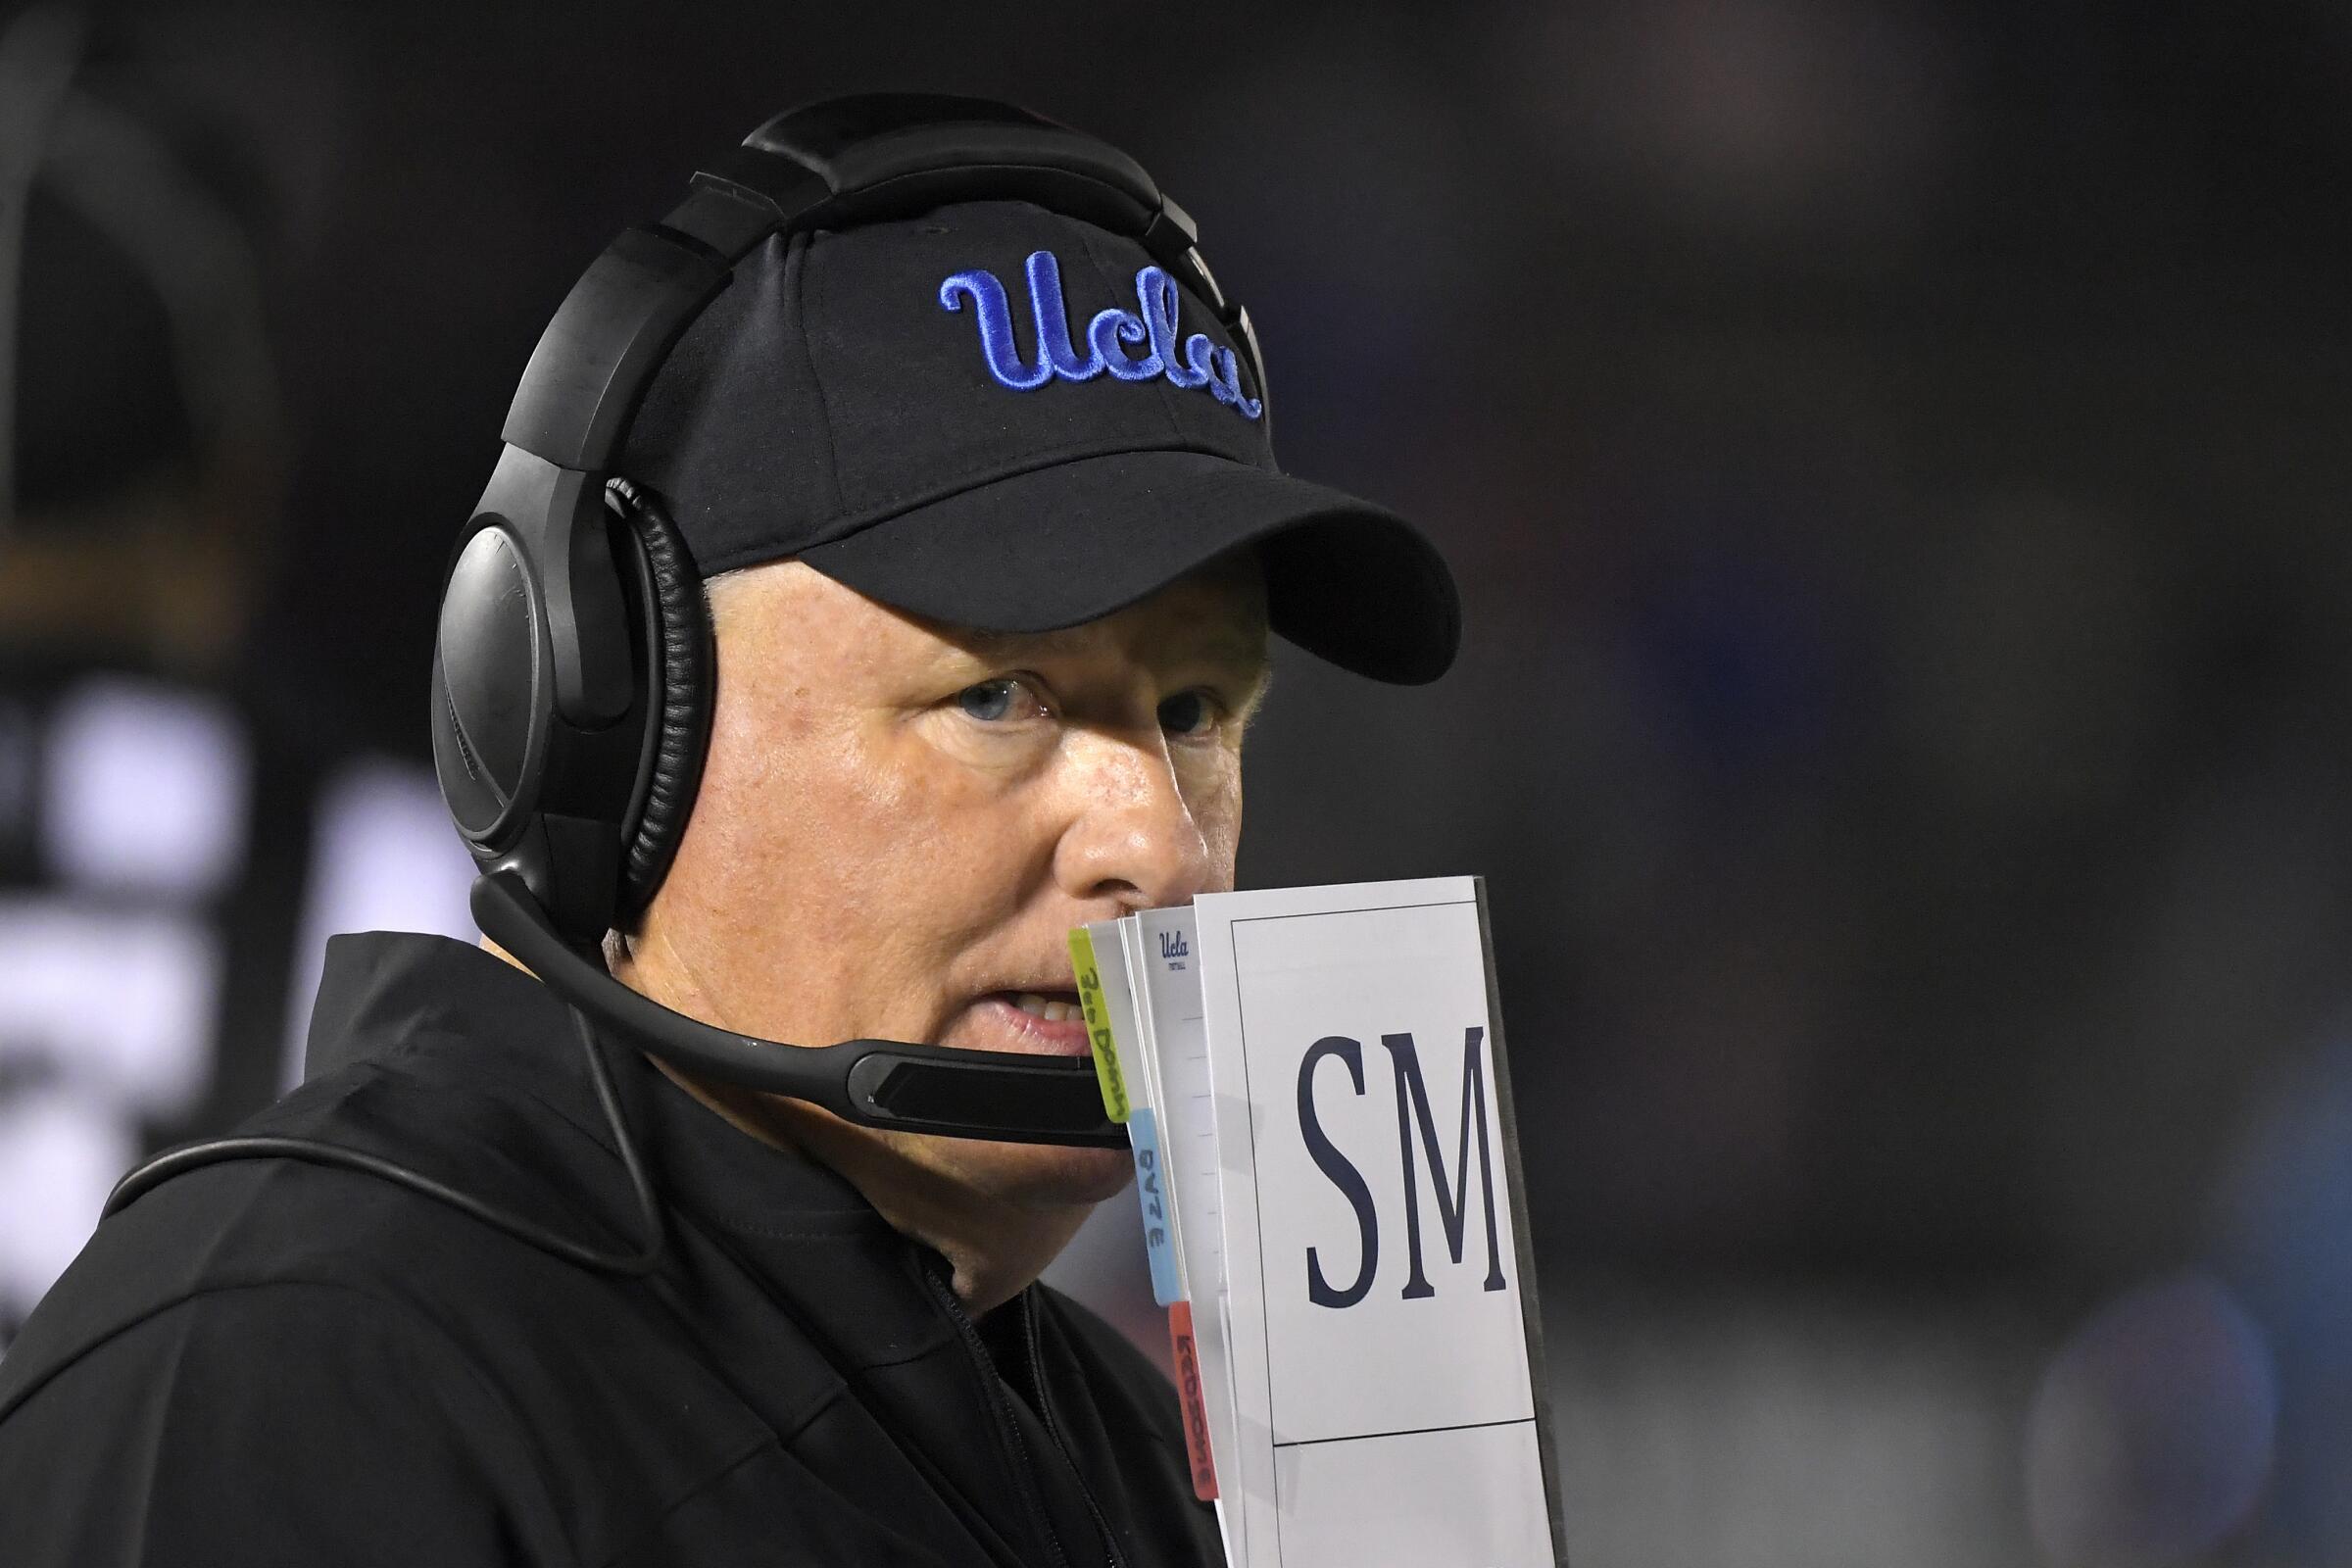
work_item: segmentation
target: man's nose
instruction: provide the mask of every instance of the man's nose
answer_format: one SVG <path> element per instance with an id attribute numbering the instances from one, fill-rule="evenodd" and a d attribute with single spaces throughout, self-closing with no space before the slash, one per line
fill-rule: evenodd
<path id="1" fill-rule="evenodd" d="M 1165 744 L 1154 730 L 1149 738 L 1133 739 L 1098 734 L 1074 737 L 1065 756 L 1072 770 L 1073 814 L 1057 848 L 1054 873 L 1063 890 L 1079 900 L 1114 900 L 1126 910 L 1182 904 L 1208 887 L 1210 853 L 1203 833 L 1178 784 Z"/>

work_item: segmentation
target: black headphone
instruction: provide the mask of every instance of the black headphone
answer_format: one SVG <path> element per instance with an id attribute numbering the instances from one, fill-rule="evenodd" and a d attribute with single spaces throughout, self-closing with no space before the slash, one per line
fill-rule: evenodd
<path id="1" fill-rule="evenodd" d="M 469 899 L 479 926 L 571 1005 L 600 1101 L 614 1129 L 649 1235 L 635 1253 L 600 1253 L 382 1158 L 310 1140 L 241 1136 L 172 1150 L 122 1179 L 105 1205 L 110 1214 L 174 1173 L 220 1160 L 278 1156 L 360 1169 L 445 1200 L 540 1248 L 594 1267 L 641 1274 L 661 1253 L 661 1219 L 587 1019 L 591 1014 L 687 1071 L 813 1102 L 858 1125 L 1032 1143 L 1125 1147 L 1125 1129 L 1106 1118 L 1094 1069 L 1084 1061 L 866 1039 L 808 1049 L 733 1034 L 663 1007 L 611 977 L 597 954 L 606 932 L 641 911 L 669 868 L 700 780 L 712 702 L 712 656 L 703 589 L 691 553 L 658 498 L 612 471 L 633 416 L 669 349 L 746 256 L 770 237 L 909 218 L 960 200 L 1026 201 L 1129 237 L 1216 315 L 1265 399 L 1261 353 L 1247 311 L 1229 304 L 1200 256 L 1194 222 L 1132 159 L 1101 141 L 999 101 L 940 95 L 877 94 L 825 101 L 779 115 L 694 175 L 688 196 L 661 220 L 623 231 L 575 283 L 535 348 L 504 426 L 505 450 L 456 547 L 438 620 L 431 717 L 435 766 L 450 813 L 482 870 Z"/>

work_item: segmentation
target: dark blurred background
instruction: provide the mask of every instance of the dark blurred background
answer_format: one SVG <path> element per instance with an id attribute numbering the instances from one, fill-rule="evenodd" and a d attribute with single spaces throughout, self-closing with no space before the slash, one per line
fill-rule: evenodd
<path id="1" fill-rule="evenodd" d="M 1581 4 L 810 7 L 769 4 L 0 6 L 0 1344 L 79 1244 L 109 1184 L 144 1148 L 224 1125 L 291 1082 L 324 934 L 379 924 L 465 932 L 466 863 L 439 814 L 420 723 L 432 612 L 449 543 L 489 471 L 507 400 L 553 305 L 613 231 L 665 210 L 695 161 L 797 99 L 890 85 L 1010 96 L 1125 145 L 1195 214 L 1218 275 L 1261 322 L 1286 466 L 1402 509 L 1456 562 L 1471 630 L 1457 673 L 1429 690 L 1378 689 L 1290 659 L 1252 749 L 1247 884 L 1477 872 L 1489 877 L 1547 1319 L 1572 1550 L 1582 1565 L 2352 1563 L 2352 528 L 2351 12 L 2342 5 L 1625 0 Z M 1140 1323 L 1143 1255 L 1117 1201 L 1059 1267 L 1062 1282 Z"/>

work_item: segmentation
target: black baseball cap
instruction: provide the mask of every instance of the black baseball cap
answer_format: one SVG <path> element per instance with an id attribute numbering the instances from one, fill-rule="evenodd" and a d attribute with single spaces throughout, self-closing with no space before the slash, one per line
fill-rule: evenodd
<path id="1" fill-rule="evenodd" d="M 1393 513 L 1277 468 L 1255 368 L 1207 308 L 1160 270 L 1138 242 L 1023 201 L 978 201 L 941 207 L 919 218 L 769 239 L 737 266 L 732 282 L 688 327 L 647 391 L 616 468 L 662 494 L 704 575 L 792 557 L 876 601 L 931 620 L 1002 632 L 1045 631 L 1102 617 L 1229 552 L 1254 547 L 1265 568 L 1272 629 L 1313 654 L 1373 678 L 1406 684 L 1435 680 L 1451 662 L 1459 638 L 1459 600 L 1435 547 Z"/>

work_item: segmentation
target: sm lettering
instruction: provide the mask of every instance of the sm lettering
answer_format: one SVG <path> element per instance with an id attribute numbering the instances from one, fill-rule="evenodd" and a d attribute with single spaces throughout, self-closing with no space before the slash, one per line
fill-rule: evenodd
<path id="1" fill-rule="evenodd" d="M 1478 1195 L 1483 1210 L 1488 1268 L 1482 1289 L 1491 1292 L 1504 1289 L 1486 1108 L 1484 1028 L 1466 1028 L 1461 1070 L 1461 1114 L 1453 1165 L 1459 1176 L 1448 1178 L 1415 1043 L 1410 1033 L 1383 1035 L 1395 1087 L 1408 1269 L 1402 1299 L 1435 1296 L 1424 1269 L 1417 1150 L 1424 1153 L 1448 1252 L 1456 1265 L 1463 1261 L 1473 1189 L 1470 1165 L 1474 1128 Z M 1362 1045 L 1356 1040 L 1333 1035 L 1317 1041 L 1303 1055 L 1298 1072 L 1297 1098 L 1300 1132 L 1311 1158 L 1352 1207 L 1359 1232 L 1358 1269 L 1352 1282 L 1335 1289 L 1325 1272 L 1319 1248 L 1306 1248 L 1307 1296 L 1313 1304 L 1346 1309 L 1364 1299 L 1374 1282 L 1380 1250 L 1379 1218 L 1370 1189 L 1360 1170 L 1329 1140 L 1316 1111 L 1317 1067 L 1335 1057 L 1346 1069 L 1354 1095 L 1366 1093 Z"/>

